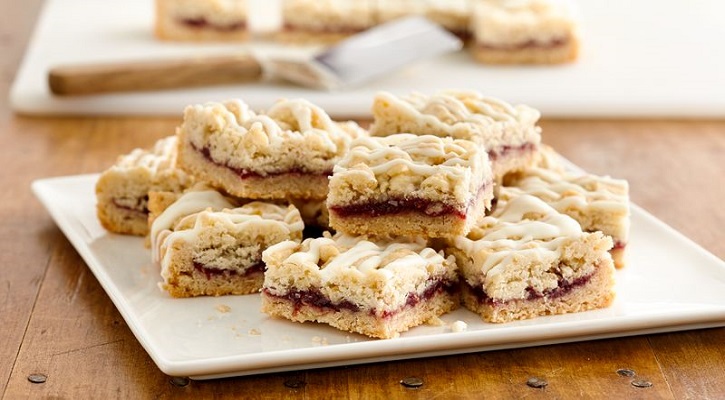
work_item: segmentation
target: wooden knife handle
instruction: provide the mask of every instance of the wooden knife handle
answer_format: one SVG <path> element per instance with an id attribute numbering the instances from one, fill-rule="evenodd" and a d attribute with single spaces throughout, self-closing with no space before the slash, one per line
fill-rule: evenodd
<path id="1" fill-rule="evenodd" d="M 48 78 L 50 89 L 53 94 L 65 96 L 132 91 L 142 91 L 225 84 L 235 84 L 259 80 L 262 74 L 262 69 L 259 62 L 249 55 L 238 55 L 236 56 L 221 56 L 176 60 L 161 60 L 106 64 L 67 66 L 59 66 L 50 70 Z"/>

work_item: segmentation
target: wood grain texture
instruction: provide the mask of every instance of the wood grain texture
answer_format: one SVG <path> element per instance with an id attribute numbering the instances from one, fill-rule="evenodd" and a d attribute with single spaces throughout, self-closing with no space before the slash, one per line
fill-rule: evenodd
<path id="1" fill-rule="evenodd" d="M 725 345 L 725 328 L 460 355 L 206 381 L 192 381 L 180 387 L 156 368 L 85 264 L 30 191 L 30 183 L 36 178 L 96 172 L 110 166 L 118 154 L 150 145 L 158 138 L 171 134 L 180 119 L 68 118 L 27 119 L 10 116 L 5 95 L 0 101 L 0 157 L 2 164 L 0 199 L 0 247 L 3 269 L 0 279 L 0 390 L 1 398 L 151 398 L 348 399 L 515 398 L 658 398 L 725 399 Z M 634 201 L 721 258 L 725 258 L 723 176 L 725 172 L 725 121 L 606 120 L 572 121 L 543 121 L 545 141 L 588 171 L 629 179 Z M 6 95 L 40 2 L 0 2 L 0 45 L 7 56 L 0 59 L 0 87 Z M 419 377 L 424 384 L 415 390 L 399 384 L 405 377 Z M 549 382 L 544 389 L 529 388 L 525 382 L 533 376 Z M 26 378 L 35 372 L 47 376 L 47 382 L 35 385 Z M 654 385 L 648 388 L 632 387 L 632 379 L 645 379 Z M 620 368 L 634 369 L 636 377 L 622 377 L 615 372 Z"/>
<path id="2" fill-rule="evenodd" d="M 48 75 L 48 83 L 52 94 L 65 96 L 134 91 L 147 91 L 228 84 L 236 84 L 259 80 L 262 74 L 261 65 L 252 56 L 240 54 L 236 55 L 166 60 L 152 60 L 107 64 L 66 65 L 52 68 Z"/>
<path id="3" fill-rule="evenodd" d="M 0 154 L 7 162 L 4 184 L 10 189 L 0 193 L 4 206 L 0 215 L 7 224 L 0 227 L 5 264 L 13 266 L 6 275 L 8 291 L 3 296 L 3 322 L 15 331 L 11 341 L 0 349 L 14 364 L 4 394 L 6 398 L 71 398 L 79 396 L 122 398 L 212 397 L 225 398 L 344 398 L 359 399 L 420 398 L 511 398 L 530 396 L 549 398 L 585 397 L 668 398 L 722 398 L 725 388 L 719 384 L 725 363 L 725 328 L 453 356 L 197 382 L 179 388 L 155 367 L 86 266 L 46 213 L 28 192 L 30 181 L 40 177 L 96 172 L 108 167 L 118 155 L 135 147 L 151 145 L 156 139 L 172 133 L 179 119 L 69 119 L 65 118 L 39 119 L 13 118 L 0 131 L 4 142 L 13 144 L 0 149 Z M 722 238 L 723 214 L 719 209 L 723 190 L 710 184 L 722 177 L 725 154 L 725 122 L 647 121 L 544 121 L 545 140 L 585 169 L 629 179 L 634 200 L 720 257 L 725 256 Z M 403 387 L 399 381 L 410 376 L 421 378 L 424 386 L 414 389 Z M 526 382 L 531 376 L 547 380 L 545 389 L 528 388 Z M 26 376 L 39 372 L 49 377 L 45 384 L 31 384 Z M 636 388 L 630 384 L 637 377 L 653 383 L 651 388 Z M 637 371 L 634 379 L 617 375 L 619 367 Z M 693 191 L 700 194 L 697 208 L 686 207 Z"/>

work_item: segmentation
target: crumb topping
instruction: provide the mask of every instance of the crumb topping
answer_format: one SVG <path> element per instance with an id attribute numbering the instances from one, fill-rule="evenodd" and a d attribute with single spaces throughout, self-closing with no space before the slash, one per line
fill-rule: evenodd
<path id="1" fill-rule="evenodd" d="M 330 183 L 330 193 L 328 199 L 328 206 L 388 197 L 393 198 L 426 198 L 467 204 L 469 199 L 476 194 L 484 183 L 491 181 L 491 172 L 487 154 L 472 142 L 428 135 L 398 134 L 385 137 L 363 137 L 353 141 L 350 152 L 335 166 Z"/>
<path id="2" fill-rule="evenodd" d="M 136 168 L 146 169 L 149 174 L 157 174 L 161 171 L 176 168 L 178 139 L 174 136 L 170 136 L 157 141 L 151 149 L 142 149 L 138 148 L 125 155 L 119 156 L 116 163 L 111 169 L 126 170 Z M 181 170 L 177 172 L 183 173 Z"/>
<path id="3" fill-rule="evenodd" d="M 540 168 L 530 168 L 523 171 L 520 178 L 513 181 L 499 199 L 505 201 L 522 193 L 532 195 L 541 199 L 559 211 L 569 208 L 592 209 L 618 214 L 628 215 L 628 184 L 626 180 L 612 178 L 608 176 L 599 176 L 591 174 L 584 174 L 560 173 L 556 171 Z"/>
<path id="4" fill-rule="evenodd" d="M 430 134 L 445 137 L 449 136 L 460 139 L 471 140 L 485 145 L 486 149 L 490 150 L 500 146 L 519 146 L 529 143 L 539 144 L 540 140 L 540 128 L 535 125 L 540 117 L 539 111 L 525 105 L 512 105 L 501 100 L 472 91 L 445 91 L 429 96 L 418 93 L 413 93 L 402 98 L 386 92 L 378 93 L 374 99 L 373 110 L 375 121 L 371 129 L 372 135 L 383 136 L 400 132 L 409 132 L 417 134 Z"/>
<path id="5" fill-rule="evenodd" d="M 209 103 L 187 107 L 184 114 L 184 121 L 179 130 L 198 151 L 207 151 L 212 161 L 241 170 L 250 171 L 262 175 L 291 171 L 300 171 L 312 174 L 327 174 L 346 151 L 353 137 L 363 134 L 361 129 L 356 129 L 348 123 L 342 125 L 335 122 L 319 107 L 303 99 L 279 100 L 264 114 L 254 114 L 246 104 L 238 100 L 221 103 Z"/>

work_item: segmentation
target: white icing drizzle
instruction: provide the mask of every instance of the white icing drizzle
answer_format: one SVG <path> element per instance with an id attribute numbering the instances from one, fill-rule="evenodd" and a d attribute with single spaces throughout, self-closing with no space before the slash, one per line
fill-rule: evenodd
<path id="1" fill-rule="evenodd" d="M 376 274 L 390 280 L 396 276 L 396 271 L 408 269 L 424 269 L 431 264 L 443 264 L 445 259 L 442 254 L 426 246 L 425 241 L 419 238 L 414 241 L 369 241 L 366 236 L 355 237 L 344 235 L 339 235 L 334 238 L 325 237 L 307 239 L 300 244 L 289 241 L 281 243 L 271 247 L 262 254 L 265 260 L 275 252 L 287 252 L 294 251 L 282 263 L 317 265 L 323 283 L 340 274 L 351 271 L 363 275 Z M 333 247 L 336 254 L 323 264 L 321 260 L 323 252 L 329 251 Z"/>
<path id="2" fill-rule="evenodd" d="M 551 170 L 539 168 L 530 168 L 522 172 L 522 178 L 516 180 L 511 186 L 519 189 L 523 192 L 540 198 L 558 210 L 570 207 L 584 208 L 589 207 L 599 208 L 615 212 L 619 211 L 627 214 L 628 206 L 628 184 L 626 180 L 614 179 L 608 176 L 598 176 L 591 174 L 578 174 L 560 173 Z"/>
<path id="3" fill-rule="evenodd" d="M 155 263 L 160 261 L 159 247 L 166 237 L 173 231 L 172 227 L 182 218 L 207 209 L 214 210 L 220 210 L 226 208 L 233 208 L 234 204 L 218 192 L 213 190 L 206 190 L 202 191 L 190 191 L 181 196 L 178 200 L 165 209 L 152 223 L 150 235 L 152 254 L 152 258 Z"/>
<path id="4" fill-rule="evenodd" d="M 165 259 L 161 263 L 164 267 L 170 265 L 172 253 L 167 251 L 167 246 L 179 239 L 186 243 L 197 243 L 200 237 L 212 227 L 225 226 L 224 232 L 243 231 L 255 231 L 259 232 L 265 229 L 272 231 L 284 231 L 288 237 L 301 237 L 304 226 L 298 211 L 294 206 L 282 206 L 274 204 L 261 202 L 252 202 L 239 207 L 231 209 L 225 208 L 220 211 L 214 211 L 209 208 L 183 217 L 174 225 L 189 228 L 163 231 L 159 236 L 163 237 L 162 241 L 158 242 L 158 254 Z M 166 273 L 165 267 L 162 271 L 162 276 Z M 207 265 L 211 268 L 220 268 L 216 266 Z"/>
<path id="5" fill-rule="evenodd" d="M 473 143 L 428 135 L 420 136 L 409 134 L 398 134 L 380 138 L 370 137 L 359 138 L 352 142 L 349 155 L 335 166 L 334 173 L 342 173 L 348 168 L 357 166 L 362 163 L 366 165 L 373 174 L 378 175 L 402 168 L 413 172 L 418 175 L 430 175 L 442 172 L 461 179 L 467 174 L 471 174 L 470 168 L 483 169 L 487 156 L 480 157 L 486 153 L 472 151 Z"/>
<path id="6" fill-rule="evenodd" d="M 534 116 L 538 120 L 539 112 L 527 106 L 514 106 L 502 100 L 492 97 L 486 96 L 474 91 L 460 91 L 448 90 L 429 96 L 419 93 L 412 93 L 408 96 L 398 97 L 386 92 L 378 93 L 376 97 L 405 110 L 410 113 L 419 114 L 424 120 L 432 120 L 441 122 L 447 125 L 452 125 L 458 123 L 490 123 L 496 121 L 514 121 L 521 120 L 523 116 Z"/>
<path id="7" fill-rule="evenodd" d="M 562 244 L 566 241 L 583 235 L 580 225 L 573 219 L 556 211 L 541 200 L 535 197 L 527 195 L 523 195 L 513 199 L 502 208 L 498 208 L 494 214 L 483 219 L 479 226 L 472 229 L 467 237 L 460 236 L 454 240 L 455 245 L 468 254 L 488 253 L 484 259 L 480 260 L 481 271 L 489 276 L 496 273 L 495 267 L 509 264 L 514 257 L 521 252 L 559 252 Z"/>
<path id="8" fill-rule="evenodd" d="M 330 192 L 327 203 L 329 207 L 360 202 L 391 198 L 421 198 L 448 203 L 466 209 L 471 198 L 486 184 L 492 182 L 493 177 L 487 153 L 478 145 L 470 141 L 426 135 L 398 134 L 384 137 L 362 137 L 353 141 L 350 151 L 334 168 L 330 183 Z"/>
<path id="9" fill-rule="evenodd" d="M 541 199 L 559 212 L 566 213 L 577 219 L 577 215 L 588 216 L 588 219 L 595 220 L 591 217 L 591 213 L 602 213 L 608 216 L 605 226 L 583 226 L 588 230 L 595 228 L 622 241 L 626 241 L 629 229 L 629 208 L 628 181 L 590 174 L 579 174 L 563 173 L 541 168 L 530 168 L 521 172 L 520 177 L 510 183 L 511 187 L 502 188 L 499 194 L 499 204 L 503 205 L 511 199 L 522 194 L 528 194 Z M 584 221 L 580 220 L 583 225 L 588 225 Z"/>
<path id="10" fill-rule="evenodd" d="M 540 143 L 540 129 L 536 124 L 540 117 L 539 111 L 525 105 L 512 105 L 496 98 L 486 96 L 474 91 L 457 91 L 450 90 L 427 96 L 417 92 L 401 98 L 386 92 L 378 93 L 374 100 L 373 111 L 375 120 L 370 132 L 374 135 L 384 136 L 403 131 L 418 134 L 431 134 L 437 136 L 471 140 L 481 143 L 490 151 L 502 146 L 518 146 L 529 143 L 536 144 Z"/>

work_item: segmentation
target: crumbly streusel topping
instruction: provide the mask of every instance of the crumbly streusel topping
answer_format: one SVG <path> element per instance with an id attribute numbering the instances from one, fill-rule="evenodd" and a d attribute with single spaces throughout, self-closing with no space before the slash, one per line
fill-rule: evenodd
<path id="1" fill-rule="evenodd" d="M 512 46 L 533 41 L 544 45 L 557 40 L 567 40 L 576 34 L 576 20 L 572 6 L 572 2 L 567 0 L 483 0 L 475 3 L 472 24 L 475 38 L 478 43 L 493 46 Z"/>
<path id="2" fill-rule="evenodd" d="M 535 125 L 540 117 L 539 111 L 525 105 L 512 105 L 496 98 L 486 96 L 474 91 L 443 91 L 430 96 L 416 93 L 401 97 L 385 92 L 378 93 L 374 98 L 373 111 L 375 120 L 370 134 L 381 136 L 402 132 L 409 132 L 419 134 L 428 134 L 476 141 L 485 145 L 488 150 L 503 146 L 518 146 L 530 143 L 538 144 L 540 140 L 540 128 Z"/>
<path id="3" fill-rule="evenodd" d="M 347 123 L 342 124 L 335 122 L 319 107 L 303 99 L 279 100 L 265 114 L 254 114 L 248 106 L 239 100 L 218 103 L 214 102 L 186 107 L 184 115 L 184 122 L 179 129 L 197 150 L 206 149 L 213 161 L 230 167 L 253 172 L 261 175 L 294 171 L 316 174 L 328 174 L 342 155 L 346 153 L 353 137 L 365 133 L 360 128 L 354 129 Z"/>
<path id="4" fill-rule="evenodd" d="M 273 294 L 283 295 L 293 290 L 318 290 L 334 303 L 349 301 L 364 309 L 387 310 L 396 310 L 405 304 L 409 293 L 423 293 L 431 279 L 443 279 L 452 282 L 456 280 L 456 267 L 453 257 L 445 258 L 442 252 L 438 252 L 426 246 L 425 240 L 418 238 L 409 240 L 401 239 L 381 241 L 371 241 L 365 236 L 337 235 L 333 237 L 328 236 L 317 238 L 307 239 L 300 243 L 286 241 L 273 246 L 263 252 L 263 259 L 267 266 L 264 288 Z"/>
<path id="5" fill-rule="evenodd" d="M 119 156 L 116 163 L 111 169 L 126 170 L 138 168 L 147 170 L 149 174 L 157 174 L 162 171 L 172 169 L 176 167 L 178 141 L 175 136 L 170 136 L 157 141 L 151 149 L 136 149 L 125 155 Z M 184 173 L 180 170 L 179 173 Z"/>
<path id="6" fill-rule="evenodd" d="M 328 197 L 328 206 L 351 204 L 372 200 L 386 200 L 390 198 L 424 198 L 439 201 L 468 205 L 469 200 L 476 195 L 483 184 L 492 182 L 491 171 L 486 152 L 472 142 L 464 140 L 457 140 L 429 135 L 398 134 L 385 137 L 361 137 L 352 142 L 350 151 L 335 167 L 330 182 L 330 193 Z"/>

